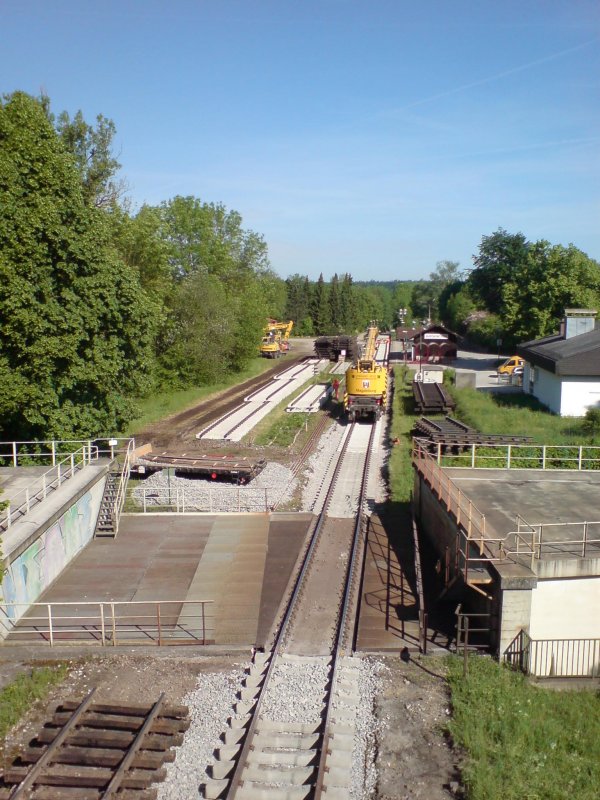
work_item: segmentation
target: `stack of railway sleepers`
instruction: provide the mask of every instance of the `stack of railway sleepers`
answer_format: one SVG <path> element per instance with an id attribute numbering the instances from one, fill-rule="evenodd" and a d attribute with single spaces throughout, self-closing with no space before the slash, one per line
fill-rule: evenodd
<path id="1" fill-rule="evenodd" d="M 314 345 L 315 353 L 319 359 L 327 359 L 331 361 L 338 361 L 344 352 L 344 360 L 356 361 L 359 356 L 359 345 L 356 337 L 345 335 L 340 335 L 336 336 L 323 336 L 316 339 Z"/>
<path id="2" fill-rule="evenodd" d="M 174 761 L 175 752 L 170 748 L 181 745 L 184 733 L 190 725 L 188 707 L 167 705 L 162 694 L 154 705 L 92 704 L 93 689 L 84 700 L 65 701 L 58 706 L 50 719 L 37 736 L 4 773 L 0 781 L 0 799 L 15 796 L 31 797 L 41 800 L 58 800 L 81 797 L 94 798 L 125 796 L 132 799 L 149 800 L 157 795 L 151 784 L 166 778 L 165 763 Z"/>
<path id="3" fill-rule="evenodd" d="M 500 434 L 487 434 L 479 432 L 458 420 L 446 415 L 443 419 L 430 419 L 424 416 L 416 422 L 414 432 L 415 436 L 432 444 L 452 445 L 463 446 L 473 444 L 488 445 L 497 444 L 525 444 L 533 441 L 532 437 L 520 436 L 511 436 Z"/>
<path id="4" fill-rule="evenodd" d="M 420 381 L 413 381 L 413 393 L 416 409 L 421 413 L 442 413 L 455 409 L 455 402 L 449 393 L 438 383 L 424 383 Z"/>

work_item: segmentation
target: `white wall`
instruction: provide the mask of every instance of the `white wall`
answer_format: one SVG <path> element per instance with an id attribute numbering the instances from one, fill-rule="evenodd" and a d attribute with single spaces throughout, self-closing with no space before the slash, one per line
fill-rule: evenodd
<path id="1" fill-rule="evenodd" d="M 589 407 L 600 407 L 600 381 L 591 382 L 589 379 L 583 378 L 571 378 L 563 380 L 562 389 L 561 416 L 584 416 Z"/>
<path id="2" fill-rule="evenodd" d="M 540 580 L 532 591 L 531 612 L 529 631 L 530 636 L 535 639 L 580 638 L 600 638 L 600 576 L 574 579 Z"/>
<path id="3" fill-rule="evenodd" d="M 561 414 L 561 382 L 559 377 L 545 370 L 535 367 L 535 380 L 533 384 L 531 393 L 542 403 L 547 406 L 550 410 L 557 414 Z M 529 392 L 529 368 L 524 375 L 524 386 Z"/>

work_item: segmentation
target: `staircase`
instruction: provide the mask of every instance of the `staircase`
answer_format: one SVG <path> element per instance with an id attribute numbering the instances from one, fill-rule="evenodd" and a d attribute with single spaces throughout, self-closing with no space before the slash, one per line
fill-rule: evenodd
<path id="1" fill-rule="evenodd" d="M 114 461 L 107 475 L 106 482 L 97 520 L 94 537 L 97 538 L 115 538 L 117 531 L 117 522 L 115 516 L 115 508 L 119 485 L 121 478 L 121 472 L 118 468 L 118 464 Z"/>

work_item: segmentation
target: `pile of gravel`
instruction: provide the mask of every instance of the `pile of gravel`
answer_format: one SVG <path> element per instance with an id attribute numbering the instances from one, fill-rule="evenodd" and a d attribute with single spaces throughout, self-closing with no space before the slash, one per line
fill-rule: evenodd
<path id="1" fill-rule="evenodd" d="M 223 731 L 227 729 L 227 719 L 233 715 L 233 705 L 236 701 L 236 693 L 240 688 L 246 665 L 237 665 L 235 669 L 225 672 L 200 674 L 195 689 L 184 698 L 183 703 L 189 707 L 191 724 L 184 737 L 183 745 L 176 750 L 176 760 L 167 766 L 167 776 L 164 782 L 158 785 L 158 800 L 179 800 L 199 797 L 199 786 L 206 780 L 206 768 L 214 763 L 214 750 L 222 745 L 220 738 Z"/>
<path id="2" fill-rule="evenodd" d="M 144 503 L 144 494 L 146 508 L 170 506 L 174 509 L 214 513 L 238 511 L 245 512 L 262 512 L 277 505 L 283 505 L 292 499 L 296 483 L 291 470 L 284 466 L 270 461 L 257 477 L 244 486 L 240 486 L 215 481 L 170 475 L 167 470 L 161 470 L 150 475 L 132 491 L 131 496 L 142 507 Z"/>

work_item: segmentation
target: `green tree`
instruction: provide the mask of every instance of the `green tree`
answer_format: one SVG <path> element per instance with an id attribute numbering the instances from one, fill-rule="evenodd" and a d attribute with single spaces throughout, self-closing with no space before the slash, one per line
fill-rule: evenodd
<path id="1" fill-rule="evenodd" d="M 331 324 L 332 332 L 339 332 L 342 330 L 341 325 L 342 316 L 341 301 L 338 275 L 336 273 L 332 278 L 329 291 L 329 309 Z"/>
<path id="2" fill-rule="evenodd" d="M 56 129 L 67 150 L 73 155 L 81 176 L 85 198 L 97 207 L 108 207 L 114 205 L 123 195 L 126 188 L 124 182 L 114 179 L 121 166 L 112 153 L 113 142 L 116 131 L 114 122 L 100 114 L 96 119 L 96 126 L 93 127 L 86 122 L 81 111 L 78 111 L 72 119 L 65 110 L 59 116 L 56 122 Z"/>
<path id="3" fill-rule="evenodd" d="M 18 91 L 0 103 L 0 415 L 3 438 L 61 438 L 98 435 L 118 431 L 130 418 L 134 409 L 130 398 L 146 389 L 153 363 L 152 346 L 155 334 L 155 309 L 149 296 L 141 289 L 137 273 L 124 264 L 112 244 L 112 231 L 106 214 L 88 203 L 77 168 L 51 124 L 40 101 Z"/>
<path id="4" fill-rule="evenodd" d="M 311 316 L 313 320 L 314 328 L 317 335 L 323 335 L 331 332 L 331 325 L 330 310 L 328 300 L 328 293 L 322 272 L 313 290 L 311 310 Z"/>
<path id="5" fill-rule="evenodd" d="M 470 273 L 468 280 L 469 287 L 473 295 L 481 299 L 488 310 L 494 313 L 502 313 L 504 304 L 504 287 L 515 282 L 526 264 L 530 245 L 522 233 L 510 234 L 504 229 L 500 228 L 491 235 L 482 237 L 478 254 L 472 258 L 476 267 Z"/>

